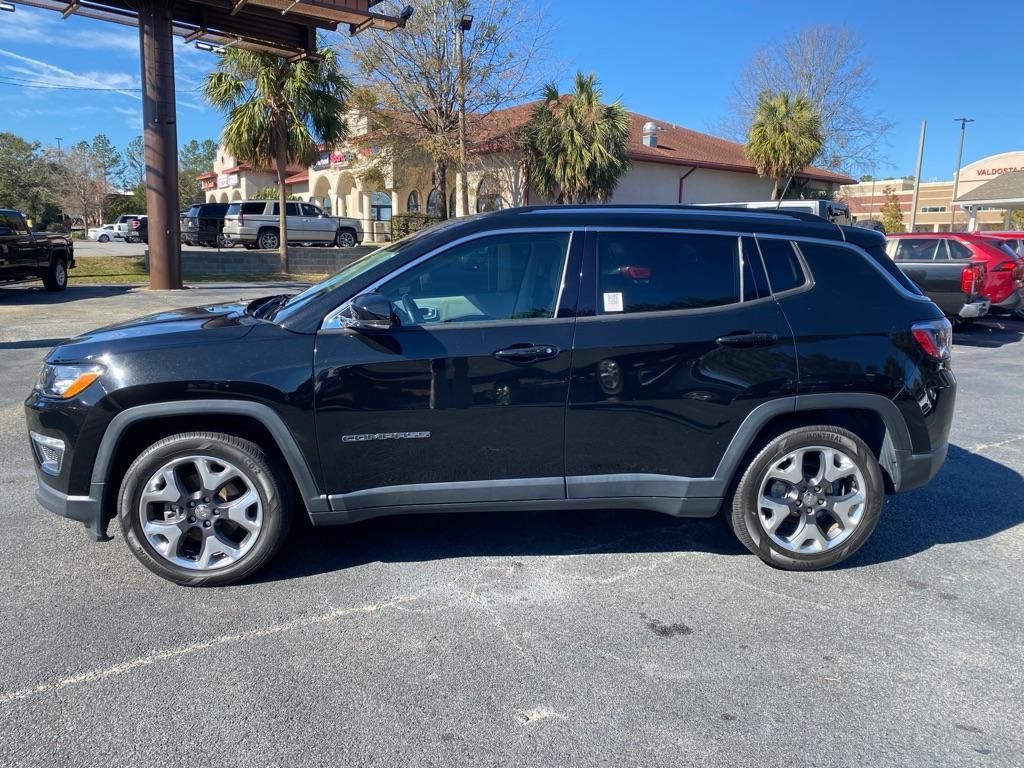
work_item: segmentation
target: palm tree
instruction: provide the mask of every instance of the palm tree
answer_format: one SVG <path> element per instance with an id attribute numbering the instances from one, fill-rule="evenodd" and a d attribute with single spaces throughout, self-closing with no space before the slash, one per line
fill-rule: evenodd
<path id="1" fill-rule="evenodd" d="M 630 114 L 617 102 L 607 105 L 601 102 L 601 92 L 593 74 L 587 75 L 577 72 L 574 92 L 562 96 L 554 84 L 545 85 L 542 101 L 535 105 L 525 132 L 525 146 L 532 183 L 544 196 L 559 203 L 582 203 L 594 200 L 604 201 L 611 195 L 621 176 L 628 168 L 627 143 L 630 127 Z"/>
<path id="2" fill-rule="evenodd" d="M 228 115 L 222 137 L 227 150 L 239 160 L 260 168 L 274 167 L 276 172 L 279 208 L 279 243 L 281 270 L 288 272 L 285 177 L 289 164 L 307 167 L 318 160 L 321 145 L 334 146 L 346 138 L 348 130 L 341 114 L 351 86 L 339 67 L 333 48 L 320 47 L 316 57 L 291 63 L 272 55 L 231 48 L 223 55 L 216 69 L 207 76 L 202 88 L 206 101 Z"/>
<path id="3" fill-rule="evenodd" d="M 820 115 L 805 96 L 794 96 L 787 92 L 773 93 L 764 90 L 759 96 L 758 102 L 748 134 L 745 150 L 748 158 L 761 176 L 773 178 L 772 200 L 776 200 L 783 191 L 780 186 L 789 181 L 798 171 L 811 163 L 821 152 L 824 142 Z"/>

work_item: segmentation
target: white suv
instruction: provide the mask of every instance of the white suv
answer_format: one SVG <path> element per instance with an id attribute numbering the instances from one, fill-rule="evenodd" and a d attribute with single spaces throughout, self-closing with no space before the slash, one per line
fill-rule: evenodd
<path id="1" fill-rule="evenodd" d="M 286 202 L 287 239 L 291 243 L 311 243 L 344 247 L 353 247 L 362 241 L 362 231 L 358 219 L 328 216 L 318 206 L 303 202 Z M 275 249 L 280 245 L 278 201 L 242 201 L 230 203 L 224 218 L 223 236 L 233 241 L 239 242 L 248 248 Z"/>

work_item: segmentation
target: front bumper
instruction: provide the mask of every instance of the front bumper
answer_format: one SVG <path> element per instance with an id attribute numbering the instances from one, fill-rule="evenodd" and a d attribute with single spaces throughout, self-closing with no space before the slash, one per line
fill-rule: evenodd
<path id="1" fill-rule="evenodd" d="M 83 523 L 91 535 L 98 541 L 110 540 L 107 534 L 108 519 L 102 513 L 102 486 L 98 487 L 94 486 L 90 495 L 86 496 L 68 495 L 48 485 L 37 467 L 37 485 L 35 496 L 38 503 L 47 510 L 60 516 Z"/>
<path id="2" fill-rule="evenodd" d="M 966 304 L 961 308 L 958 314 L 962 319 L 972 319 L 982 317 L 989 312 L 991 305 L 989 298 L 982 298 Z"/>

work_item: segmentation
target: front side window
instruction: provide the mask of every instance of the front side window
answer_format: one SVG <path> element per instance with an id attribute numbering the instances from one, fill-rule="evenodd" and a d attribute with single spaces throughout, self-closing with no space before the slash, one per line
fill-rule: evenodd
<path id="1" fill-rule="evenodd" d="M 465 322 L 518 320 L 554 317 L 570 237 L 569 233 L 549 233 L 545 232 L 502 235 L 478 239 L 451 248 L 398 276 L 380 288 L 379 292 L 388 298 L 403 325 L 425 326 Z"/>
<path id="2" fill-rule="evenodd" d="M 638 232 L 600 233 L 598 241 L 598 309 L 602 314 L 631 313 L 699 309 L 740 302 L 740 265 L 739 238 L 715 235 Z"/>
<path id="3" fill-rule="evenodd" d="M 321 214 L 321 210 L 315 206 L 310 204 L 301 204 L 302 215 L 309 217 L 319 217 Z"/>

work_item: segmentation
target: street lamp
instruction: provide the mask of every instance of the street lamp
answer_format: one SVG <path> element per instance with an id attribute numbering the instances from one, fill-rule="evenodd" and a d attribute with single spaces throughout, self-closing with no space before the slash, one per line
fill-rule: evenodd
<path id="1" fill-rule="evenodd" d="M 956 165 L 956 170 L 954 176 L 954 184 L 952 198 L 950 206 L 951 210 L 950 232 L 954 231 L 955 222 L 956 206 L 955 202 L 958 192 L 958 185 L 963 149 L 966 123 L 975 122 L 972 118 L 961 117 L 953 120 L 960 122 L 960 137 Z"/>
<path id="2" fill-rule="evenodd" d="M 463 215 L 469 215 L 468 182 L 466 172 L 466 110 L 464 56 L 464 34 L 472 28 L 473 16 L 465 13 L 460 19 L 456 31 L 457 38 L 459 117 L 458 127 L 459 137 L 459 164 L 458 181 L 460 198 Z"/>
<path id="3" fill-rule="evenodd" d="M 201 41 L 194 44 L 196 49 L 222 55 L 226 53 L 226 49 L 224 47 Z"/>

